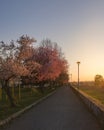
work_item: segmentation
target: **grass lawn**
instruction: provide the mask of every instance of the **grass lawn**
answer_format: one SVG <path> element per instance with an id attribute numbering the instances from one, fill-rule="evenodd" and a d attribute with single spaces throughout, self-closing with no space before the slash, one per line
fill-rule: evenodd
<path id="1" fill-rule="evenodd" d="M 104 87 L 99 87 L 94 84 L 94 82 L 89 83 L 91 82 L 84 82 L 80 84 L 80 90 L 84 91 L 86 93 L 94 98 L 98 100 L 103 104 L 104 104 Z"/>
<path id="2" fill-rule="evenodd" d="M 53 91 L 53 89 L 47 88 L 44 89 L 44 93 L 40 93 L 42 92 L 37 88 L 21 88 L 20 90 L 18 88 L 12 89 L 11 90 L 12 94 L 14 97 L 18 105 L 18 106 L 14 108 L 10 107 L 9 101 L 8 100 L 4 92 L 1 96 L 1 89 L 0 92 L 0 120 L 2 120 L 8 117 L 14 113 L 20 110 L 33 103 L 37 100 L 45 96 L 51 92 Z"/>

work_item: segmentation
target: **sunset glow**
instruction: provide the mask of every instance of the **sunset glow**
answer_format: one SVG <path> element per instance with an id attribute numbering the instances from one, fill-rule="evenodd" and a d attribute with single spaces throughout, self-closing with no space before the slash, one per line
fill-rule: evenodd
<path id="1" fill-rule="evenodd" d="M 104 76 L 104 16 L 103 18 L 104 12 L 104 1 L 102 0 L 85 0 L 87 1 L 81 0 L 51 0 L 53 1 L 46 0 L 39 2 L 41 1 L 35 0 L 17 0 L 19 1 L 10 0 L 8 4 L 5 0 L 0 3 L 0 14 L 1 18 L 0 23 L 0 41 L 4 41 L 7 42 L 11 40 L 15 40 L 19 37 L 24 34 L 28 34 L 28 35 L 33 37 L 36 38 L 37 42 L 36 44 L 40 43 L 40 41 L 46 38 L 48 38 L 55 42 L 57 42 L 59 46 L 61 46 L 67 60 L 68 60 L 70 67 L 69 73 L 72 74 L 72 81 L 77 81 L 77 66 L 76 62 L 79 61 L 81 62 L 80 67 L 80 81 L 86 81 L 90 80 L 90 81 L 94 80 L 94 76 L 97 74 L 102 74 L 100 75 Z"/>

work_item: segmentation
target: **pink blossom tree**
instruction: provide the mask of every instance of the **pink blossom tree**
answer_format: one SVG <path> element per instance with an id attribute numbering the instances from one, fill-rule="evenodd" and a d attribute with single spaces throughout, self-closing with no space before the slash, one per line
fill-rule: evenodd
<path id="1" fill-rule="evenodd" d="M 35 80 L 36 82 L 38 72 L 40 67 L 40 64 L 33 59 L 33 57 L 35 53 L 35 49 L 33 43 L 37 41 L 35 40 L 34 39 L 27 36 L 21 36 L 19 40 L 17 40 L 17 41 L 19 45 L 19 49 L 18 47 L 19 51 L 19 55 L 18 53 L 17 58 L 19 61 L 20 62 L 25 66 L 29 73 L 27 74 L 29 75 L 21 76 L 22 80 L 22 82 L 26 83 L 24 84 L 29 84 L 34 83 Z"/>
<path id="2" fill-rule="evenodd" d="M 32 40 L 30 37 L 26 36 L 21 36 L 19 40 L 17 42 L 19 45 L 14 44 L 13 40 L 10 44 L 6 44 L 3 42 L 1 42 L 0 51 L 0 78 L 2 86 L 2 87 L 5 91 L 11 104 L 11 106 L 16 106 L 15 101 L 14 101 L 12 96 L 10 92 L 9 81 L 14 78 L 18 78 L 20 79 L 21 77 L 28 76 L 32 76 L 32 74 L 33 70 L 37 69 L 39 66 L 39 64 L 35 62 L 30 60 L 32 56 L 34 48 L 33 50 L 33 46 L 32 48 L 31 44 L 36 41 L 32 38 Z"/>
<path id="3" fill-rule="evenodd" d="M 41 68 L 40 68 L 38 76 L 38 80 L 43 83 L 43 82 L 48 80 L 49 81 L 55 81 L 56 78 L 63 72 L 67 72 L 68 65 L 66 60 L 65 59 L 62 55 L 62 53 L 59 48 L 57 44 L 56 43 L 52 43 L 50 40 L 46 39 L 47 40 L 43 40 L 42 43 L 38 49 L 37 47 L 37 50 L 34 56 L 35 61 L 39 63 L 40 65 L 41 63 Z"/>
<path id="4" fill-rule="evenodd" d="M 5 91 L 11 104 L 11 106 L 15 106 L 15 104 L 12 96 L 11 95 L 9 85 L 9 81 L 13 78 L 19 77 L 20 75 L 24 75 L 28 73 L 28 72 L 24 65 L 20 64 L 15 58 L 16 47 L 12 41 L 9 45 L 8 43 L 8 45 L 3 42 L 2 42 L 0 46 L 0 78 L 2 86 L 2 87 Z"/>

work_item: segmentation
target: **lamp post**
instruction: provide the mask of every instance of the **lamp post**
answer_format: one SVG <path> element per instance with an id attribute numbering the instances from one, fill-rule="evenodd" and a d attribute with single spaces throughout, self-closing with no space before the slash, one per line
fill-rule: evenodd
<path id="1" fill-rule="evenodd" d="M 78 65 L 78 90 L 79 88 L 79 67 L 80 61 L 79 61 L 75 63 L 79 64 Z"/>
<path id="2" fill-rule="evenodd" d="M 69 81 L 72 82 L 72 74 L 69 74 Z"/>

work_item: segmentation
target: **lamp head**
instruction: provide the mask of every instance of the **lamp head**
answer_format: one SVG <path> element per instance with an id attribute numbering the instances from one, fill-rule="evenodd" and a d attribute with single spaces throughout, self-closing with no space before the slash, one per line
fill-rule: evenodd
<path id="1" fill-rule="evenodd" d="M 80 62 L 81 61 L 79 61 L 75 63 L 77 63 L 79 66 Z"/>

